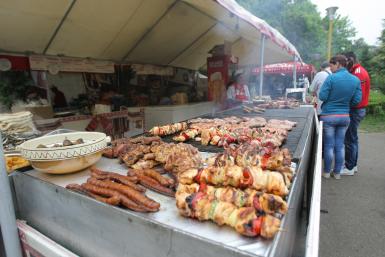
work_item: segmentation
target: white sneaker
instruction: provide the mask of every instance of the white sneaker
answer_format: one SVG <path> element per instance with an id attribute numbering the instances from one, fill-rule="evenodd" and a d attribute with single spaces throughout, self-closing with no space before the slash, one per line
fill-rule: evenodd
<path id="1" fill-rule="evenodd" d="M 330 173 L 323 172 L 322 174 L 322 178 L 323 177 L 327 179 L 330 178 Z"/>
<path id="2" fill-rule="evenodd" d="M 346 176 L 353 176 L 355 172 L 354 169 L 354 168 L 350 170 L 347 168 L 345 166 L 343 170 L 341 170 L 340 174 Z"/>
<path id="3" fill-rule="evenodd" d="M 356 165 L 353 169 L 355 173 L 358 173 L 358 167 Z"/>
<path id="4" fill-rule="evenodd" d="M 332 173 L 333 177 L 337 180 L 340 180 L 341 179 L 341 175 L 340 174 Z"/>

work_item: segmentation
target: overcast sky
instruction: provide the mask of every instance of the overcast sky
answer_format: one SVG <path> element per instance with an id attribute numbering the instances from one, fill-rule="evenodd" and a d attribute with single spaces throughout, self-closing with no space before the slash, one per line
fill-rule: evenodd
<path id="1" fill-rule="evenodd" d="M 362 1 L 344 0 L 310 0 L 318 6 L 318 10 L 321 14 L 321 16 L 326 16 L 326 8 L 331 6 L 335 6 L 339 7 L 336 13 L 349 17 L 357 31 L 357 37 L 360 38 L 360 37 L 364 38 L 367 43 L 372 45 L 376 44 L 377 40 L 381 33 L 382 27 L 382 20 L 385 19 L 385 0 L 366 0 Z"/>

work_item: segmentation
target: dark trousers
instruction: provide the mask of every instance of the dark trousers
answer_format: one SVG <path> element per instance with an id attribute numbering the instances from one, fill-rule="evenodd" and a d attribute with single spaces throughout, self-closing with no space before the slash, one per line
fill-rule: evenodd
<path id="1" fill-rule="evenodd" d="M 366 114 L 366 112 L 365 108 L 361 108 L 363 109 L 351 109 L 350 114 L 350 123 L 345 135 L 345 167 L 351 170 L 352 169 L 356 166 L 357 166 L 358 154 L 359 150 L 358 137 L 358 128 L 361 121 L 362 121 Z"/>

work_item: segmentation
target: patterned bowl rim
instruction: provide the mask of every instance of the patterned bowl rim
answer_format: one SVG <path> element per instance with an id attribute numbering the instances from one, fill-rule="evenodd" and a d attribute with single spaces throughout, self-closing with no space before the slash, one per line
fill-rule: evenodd
<path id="1" fill-rule="evenodd" d="M 27 160 L 33 165 L 33 163 L 38 162 L 53 162 L 58 161 L 69 160 L 82 157 L 86 157 L 90 155 L 94 154 L 103 150 L 106 147 L 104 147 L 97 150 L 90 152 L 86 154 L 77 155 L 75 156 L 71 156 L 59 158 L 51 158 L 53 159 L 45 158 L 33 158 L 25 157 L 25 155 L 22 155 L 23 158 Z"/>

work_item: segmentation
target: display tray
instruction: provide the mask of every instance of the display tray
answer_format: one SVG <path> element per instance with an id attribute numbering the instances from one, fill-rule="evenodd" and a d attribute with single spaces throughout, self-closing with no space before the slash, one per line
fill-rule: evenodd
<path id="1" fill-rule="evenodd" d="M 271 249 L 273 240 L 266 240 L 259 238 L 249 238 L 239 235 L 232 229 L 226 226 L 219 227 L 212 222 L 201 222 L 180 216 L 176 207 L 174 198 L 167 197 L 147 189 L 145 194 L 161 204 L 160 211 L 155 213 L 138 213 L 122 208 L 111 206 L 98 202 L 96 204 L 104 205 L 104 207 L 117 210 L 124 213 L 128 218 L 132 215 L 139 217 L 144 221 L 153 224 L 157 224 L 174 230 L 178 233 L 182 233 L 190 235 L 192 240 L 198 239 L 213 243 L 219 244 L 223 246 L 233 248 L 234 250 L 244 252 L 244 254 L 251 254 L 254 256 L 266 256 Z M 23 175 L 43 181 L 55 187 L 60 187 L 69 192 L 71 197 L 78 198 L 83 198 L 86 196 L 64 189 L 66 185 L 73 183 L 81 184 L 85 182 L 90 175 L 89 169 L 76 173 L 63 175 L 52 175 L 33 170 L 28 171 L 23 173 Z M 97 163 L 96 167 L 108 171 L 113 171 L 125 175 L 127 168 L 119 163 L 119 160 L 103 158 Z M 297 183 L 295 178 L 291 191 L 293 191 Z M 96 201 L 89 198 L 87 199 L 91 201 Z M 290 205 L 290 195 L 289 197 L 289 207 Z M 16 179 L 16 184 L 18 183 L 18 179 Z M 53 197 L 48 195 L 45 197 Z M 72 208 L 70 205 L 66 207 Z"/>
<path id="2" fill-rule="evenodd" d="M 267 110 L 262 114 L 248 113 L 244 113 L 242 109 L 238 108 L 225 111 L 216 113 L 211 115 L 207 115 L 201 118 L 223 118 L 231 116 L 242 117 L 255 117 L 257 116 L 265 118 L 266 120 L 273 119 L 288 120 L 293 121 L 298 123 L 288 134 L 287 138 L 281 147 L 288 148 L 290 152 L 293 156 L 293 161 L 298 161 L 302 155 L 300 142 L 301 137 L 304 133 L 305 127 L 307 123 L 310 108 L 282 109 L 271 109 Z M 184 142 L 192 145 L 197 148 L 199 151 L 216 153 L 223 152 L 223 147 L 221 147 L 210 145 L 206 146 L 197 141 L 193 140 L 188 141 Z M 179 133 L 162 137 L 162 140 L 169 143 L 171 142 L 178 143 L 172 139 L 172 138 Z"/>

